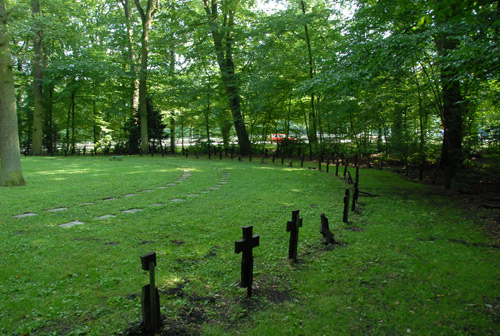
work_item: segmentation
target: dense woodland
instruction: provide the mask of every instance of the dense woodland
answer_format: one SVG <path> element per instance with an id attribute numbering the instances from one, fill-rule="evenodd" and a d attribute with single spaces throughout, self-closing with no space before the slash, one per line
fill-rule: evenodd
<path id="1" fill-rule="evenodd" d="M 450 173 L 481 149 L 499 151 L 500 129 L 500 51 L 499 47 L 500 1 L 470 0 L 364 0 L 354 1 L 307 0 L 267 1 L 212 0 L 0 0 L 10 38 L 10 51 L 14 71 L 18 132 L 20 150 L 28 155 L 75 154 L 79 143 L 92 143 L 97 152 L 129 154 L 181 150 L 178 139 L 188 137 L 198 139 L 197 151 L 209 150 L 214 139 L 220 140 L 222 148 L 234 145 L 244 155 L 261 152 L 270 134 L 281 133 L 298 140 L 286 141 L 295 156 L 304 153 L 312 158 L 329 157 L 332 153 L 391 160 L 422 167 L 439 165 Z"/>

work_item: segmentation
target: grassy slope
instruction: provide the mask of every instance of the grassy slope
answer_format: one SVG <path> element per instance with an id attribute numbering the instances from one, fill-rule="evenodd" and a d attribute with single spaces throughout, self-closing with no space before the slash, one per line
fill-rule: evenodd
<path id="1" fill-rule="evenodd" d="M 487 244 L 486 238 L 478 232 L 474 219 L 441 194 L 441 190 L 408 182 L 392 174 L 374 170 L 361 172 L 361 189 L 379 193 L 382 197 L 361 199 L 361 213 L 353 217 L 350 225 L 340 224 L 344 184 L 331 175 L 311 170 L 274 167 L 270 164 L 208 161 L 200 159 L 131 157 L 111 162 L 104 158 L 25 158 L 23 164 L 28 187 L 0 190 L 0 334 L 84 334 L 107 335 L 123 331 L 129 323 L 140 320 L 140 288 L 149 280 L 140 268 L 139 255 L 155 250 L 158 254 L 157 282 L 162 292 L 161 301 L 170 331 L 212 334 L 316 334 L 495 334 L 499 327 L 500 283 L 499 250 L 465 243 Z M 244 300 L 245 290 L 238 288 L 240 256 L 234 255 L 234 241 L 241 238 L 241 226 L 254 225 L 254 233 L 261 236 L 261 244 L 255 251 L 255 295 L 251 301 Z M 284 229 L 293 209 L 300 209 L 305 223 L 300 232 L 299 263 L 291 266 L 287 261 L 288 235 Z M 330 226 L 344 244 L 328 252 L 320 244 L 318 230 L 320 212 L 325 212 L 330 219 Z M 207 194 L 200 192 L 219 183 L 224 173 L 231 173 L 229 184 Z M 176 186 L 157 189 L 181 176 L 185 169 L 190 169 L 192 176 Z M 83 220 L 87 224 L 65 229 L 56 226 L 74 220 Z M 35 217 L 18 219 L 11 216 L 28 211 L 38 213 Z M 145 208 L 140 214 L 124 214 L 120 211 L 132 208 Z M 51 213 L 42 210 L 66 206 L 66 211 Z M 121 196 L 147 189 L 154 190 L 129 197 Z M 115 218 L 94 220 L 104 214 L 115 214 Z M 174 198 L 185 198 L 183 203 L 168 202 Z M 164 207 L 149 207 L 154 203 L 166 203 Z M 120 197 L 111 201 L 101 200 L 110 196 Z M 185 197 L 197 192 L 199 197 Z M 365 231 L 351 231 L 358 226 Z M 95 205 L 81 206 L 86 201 Z"/>

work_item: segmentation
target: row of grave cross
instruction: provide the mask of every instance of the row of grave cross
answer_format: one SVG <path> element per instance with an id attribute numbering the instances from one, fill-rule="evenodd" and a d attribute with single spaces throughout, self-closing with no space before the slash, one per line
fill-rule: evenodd
<path id="1" fill-rule="evenodd" d="M 150 278 L 150 284 L 143 287 L 141 299 L 144 331 L 149 332 L 153 332 L 161 327 L 160 306 L 158 290 L 155 285 L 156 252 L 152 252 L 141 256 L 142 270 L 149 270 Z M 253 248 L 259 246 L 260 242 L 260 235 L 253 235 L 253 226 L 242 227 L 243 235 L 242 239 L 235 242 L 235 254 L 242 253 L 241 268 L 241 275 L 240 286 L 247 289 L 247 296 L 249 299 L 252 295 L 253 273 Z M 299 230 L 303 224 L 303 218 L 299 216 L 299 210 L 292 210 L 292 220 L 287 222 L 286 231 L 290 233 L 289 244 L 288 259 L 297 263 L 297 256 L 298 238 Z M 340 244 L 335 239 L 334 234 L 330 231 L 328 218 L 322 212 L 319 230 L 323 238 L 323 244 L 328 245 Z M 350 173 L 347 169 L 348 162 L 344 170 L 344 178 L 347 183 L 354 184 L 354 192 L 351 211 L 354 211 L 359 195 L 359 167 L 356 166 L 356 176 L 354 182 Z M 350 200 L 350 189 L 346 187 L 344 201 L 343 222 L 348 223 L 348 216 Z M 338 161 L 337 163 L 336 175 L 338 176 Z"/>
<path id="2" fill-rule="evenodd" d="M 141 298 L 143 320 L 142 325 L 145 332 L 153 332 L 159 329 L 162 325 L 160 313 L 160 303 L 158 290 L 155 285 L 156 252 L 151 252 L 141 256 L 141 262 L 143 270 L 149 271 L 150 281 L 148 285 L 143 286 Z M 247 298 L 252 297 L 253 271 L 254 260 L 253 255 L 253 248 L 259 246 L 260 242 L 260 235 L 253 235 L 253 226 L 246 226 L 242 228 L 243 234 L 243 238 L 235 242 L 235 253 L 242 253 L 241 266 L 241 275 L 240 286 L 247 289 Z M 299 228 L 302 227 L 303 218 L 299 216 L 299 210 L 292 211 L 292 220 L 287 222 L 286 231 L 290 233 L 288 259 L 297 263 L 297 253 Z M 328 245 L 340 244 L 335 239 L 333 233 L 329 230 L 328 218 L 322 212 L 319 230 L 323 237 L 323 244 Z"/>

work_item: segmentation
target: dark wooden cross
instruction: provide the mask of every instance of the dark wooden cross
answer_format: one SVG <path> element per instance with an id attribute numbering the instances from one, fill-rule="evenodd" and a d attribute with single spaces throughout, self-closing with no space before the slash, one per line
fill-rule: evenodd
<path id="1" fill-rule="evenodd" d="M 144 329 L 148 332 L 153 332 L 158 329 L 161 325 L 159 294 L 156 288 L 155 283 L 156 252 L 151 252 L 141 256 L 142 270 L 149 270 L 150 278 L 150 285 L 143 286 L 141 299 L 142 303 L 142 312 Z"/>
<path id="2" fill-rule="evenodd" d="M 350 192 L 349 188 L 346 188 L 345 192 L 344 201 L 343 221 L 344 223 L 348 223 L 348 217 L 350 198 Z"/>
<path id="3" fill-rule="evenodd" d="M 303 220 L 301 216 L 299 219 L 299 210 L 293 210 L 292 215 L 292 220 L 287 222 L 287 227 L 285 231 L 290 232 L 289 249 L 289 254 L 288 258 L 296 262 L 297 260 L 297 252 L 298 238 L 299 228 L 302 227 L 302 222 Z"/>
<path id="4" fill-rule="evenodd" d="M 241 272 L 241 281 L 240 286 L 247 289 L 247 297 L 251 297 L 252 293 L 253 273 L 253 247 L 259 246 L 259 235 L 252 235 L 253 226 L 247 226 L 242 228 L 243 232 L 243 239 L 235 242 L 235 253 L 242 253 Z"/>
<path id="5" fill-rule="evenodd" d="M 328 218 L 326 217 L 325 213 L 321 213 L 321 223 L 319 228 L 319 232 L 323 235 L 323 243 L 326 245 L 332 244 L 336 244 L 337 243 L 334 238 L 334 234 L 330 231 L 329 226 Z"/>

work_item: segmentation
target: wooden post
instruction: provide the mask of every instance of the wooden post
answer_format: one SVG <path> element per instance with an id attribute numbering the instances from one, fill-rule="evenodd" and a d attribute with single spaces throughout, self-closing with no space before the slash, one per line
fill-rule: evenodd
<path id="1" fill-rule="evenodd" d="M 302 222 L 303 220 L 301 216 L 299 219 L 299 210 L 294 210 L 292 213 L 292 220 L 287 222 L 286 232 L 290 232 L 289 249 L 289 254 L 288 258 L 293 261 L 297 263 L 297 256 L 298 236 L 299 228 L 302 227 Z"/>
<path id="2" fill-rule="evenodd" d="M 344 201 L 343 221 L 344 223 L 348 223 L 349 201 L 350 203 L 350 192 L 349 188 L 346 188 L 345 192 Z"/>
<path id="3" fill-rule="evenodd" d="M 156 252 L 151 252 L 141 256 L 142 270 L 149 270 L 150 280 L 150 284 L 142 287 L 142 303 L 143 323 L 145 331 L 149 332 L 153 332 L 158 329 L 161 325 L 160 307 L 158 290 L 156 289 L 155 282 Z"/>

